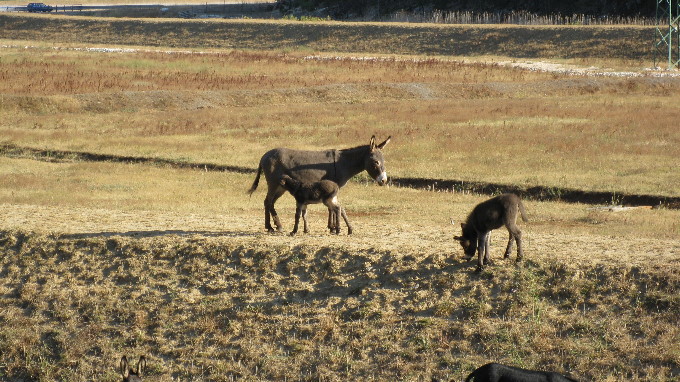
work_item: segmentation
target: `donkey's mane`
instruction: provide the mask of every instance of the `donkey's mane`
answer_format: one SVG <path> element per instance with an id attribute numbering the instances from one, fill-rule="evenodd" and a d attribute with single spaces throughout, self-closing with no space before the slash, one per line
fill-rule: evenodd
<path id="1" fill-rule="evenodd" d="M 338 149 L 338 151 L 354 151 L 362 149 L 365 149 L 369 146 L 367 145 L 362 145 L 358 146 L 350 148 Z"/>

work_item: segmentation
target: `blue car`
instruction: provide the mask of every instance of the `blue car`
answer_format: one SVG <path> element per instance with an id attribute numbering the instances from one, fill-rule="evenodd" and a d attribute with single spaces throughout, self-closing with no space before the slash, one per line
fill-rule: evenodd
<path id="1" fill-rule="evenodd" d="M 26 8 L 28 12 L 49 12 L 53 11 L 53 7 L 49 5 L 47 5 L 43 3 L 29 3 Z"/>

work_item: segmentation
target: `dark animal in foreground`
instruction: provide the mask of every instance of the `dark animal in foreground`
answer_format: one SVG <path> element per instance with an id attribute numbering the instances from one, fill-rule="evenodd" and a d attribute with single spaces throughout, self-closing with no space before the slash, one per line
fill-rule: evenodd
<path id="1" fill-rule="evenodd" d="M 296 209 L 294 230 L 289 234 L 293 237 L 298 231 L 300 215 L 304 222 L 304 233 L 308 233 L 307 212 L 307 204 L 322 203 L 328 207 L 329 213 L 328 227 L 332 233 L 339 234 L 340 230 L 340 222 L 339 217 L 342 216 L 348 228 L 348 234 L 352 234 L 352 227 L 347 217 L 345 210 L 338 202 L 337 195 L 339 191 L 339 187 L 336 183 L 329 180 L 322 180 L 318 182 L 310 183 L 305 183 L 294 179 L 287 175 L 283 175 L 280 180 L 281 186 L 291 193 L 296 200 Z"/>
<path id="2" fill-rule="evenodd" d="M 283 148 L 277 148 L 269 151 L 263 155 L 260 161 L 256 177 L 248 193 L 252 194 L 258 187 L 260 176 L 264 172 L 268 188 L 264 202 L 265 216 L 265 227 L 270 233 L 274 231 L 270 221 L 273 219 L 278 231 L 283 229 L 274 206 L 275 202 L 284 194 L 285 190 L 280 183 L 281 176 L 285 174 L 305 183 L 311 183 L 326 180 L 334 181 L 339 187 L 343 187 L 349 179 L 365 170 L 380 185 L 386 185 L 387 178 L 382 150 L 392 137 L 388 137 L 383 143 L 376 144 L 374 135 L 369 144 L 352 148 L 339 150 L 333 149 L 318 151 L 306 151 Z"/>
<path id="3" fill-rule="evenodd" d="M 535 371 L 514 367 L 504 365 L 496 363 L 490 363 L 480 367 L 474 371 L 466 378 L 465 382 L 475 381 L 476 382 L 576 382 L 576 380 L 554 372 Z"/>
<path id="4" fill-rule="evenodd" d="M 499 228 L 504 225 L 508 229 L 510 236 L 504 258 L 509 257 L 513 247 L 513 241 L 517 242 L 517 262 L 523 258 L 522 240 L 522 233 L 516 222 L 518 210 L 521 214 L 523 221 L 527 221 L 525 210 L 520 198 L 514 194 L 502 194 L 479 204 L 472 210 L 465 223 L 461 223 L 462 235 L 453 238 L 459 241 L 464 250 L 466 257 L 471 258 L 477 250 L 478 256 L 477 271 L 481 271 L 485 265 L 491 264 L 489 252 L 489 239 L 491 230 Z"/>
<path id="5" fill-rule="evenodd" d="M 143 372 L 146 367 L 146 360 L 144 356 L 140 356 L 135 371 L 129 365 L 126 356 L 123 356 L 120 361 L 120 371 L 123 378 L 123 382 L 141 382 Z"/>

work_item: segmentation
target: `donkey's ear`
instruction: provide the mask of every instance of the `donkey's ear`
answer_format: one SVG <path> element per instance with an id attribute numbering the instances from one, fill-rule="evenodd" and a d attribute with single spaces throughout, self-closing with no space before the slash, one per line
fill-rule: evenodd
<path id="1" fill-rule="evenodd" d="M 146 368 L 146 359 L 144 355 L 140 356 L 137 366 L 137 375 L 141 377 L 143 373 Z"/>
<path id="2" fill-rule="evenodd" d="M 122 378 L 128 378 L 129 374 L 129 367 L 128 362 L 126 356 L 122 356 L 119 366 L 121 375 L 124 377 Z"/>
<path id="3" fill-rule="evenodd" d="M 375 149 L 376 148 L 375 141 L 375 136 L 374 134 L 371 138 L 370 143 L 369 145 L 371 150 Z"/>
<path id="4" fill-rule="evenodd" d="M 378 149 L 382 149 L 388 144 L 391 139 L 391 136 L 387 136 L 389 137 L 384 141 L 378 145 L 377 146 Z"/>

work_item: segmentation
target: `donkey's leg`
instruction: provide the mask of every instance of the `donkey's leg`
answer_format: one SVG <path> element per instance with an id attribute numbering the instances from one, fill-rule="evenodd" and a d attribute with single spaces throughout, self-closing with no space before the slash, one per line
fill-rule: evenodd
<path id="1" fill-rule="evenodd" d="M 268 189 L 267 199 L 265 199 L 265 204 L 267 204 L 267 200 L 269 202 L 268 207 L 268 213 L 270 213 L 277 228 L 276 230 L 280 232 L 283 228 L 277 213 L 274 206 L 276 201 L 285 193 L 285 189 L 278 186 L 273 187 Z M 267 229 L 271 232 L 273 232 L 273 229 L 267 217 L 267 215 L 265 223 Z M 269 224 L 269 226 L 266 225 Z"/>
<path id="2" fill-rule="evenodd" d="M 510 258 L 509 257 L 513 248 L 515 238 L 514 235 L 510 229 L 508 229 L 509 234 L 509 238 L 508 242 L 504 255 L 504 259 Z"/>
<path id="3" fill-rule="evenodd" d="M 523 258 L 522 237 L 522 232 L 520 228 L 516 225 L 513 220 L 506 225 L 508 230 L 510 234 L 510 238 L 508 244 L 505 255 L 505 258 L 509 257 L 511 253 L 512 249 L 513 239 L 517 244 L 517 261 L 519 261 Z"/>
<path id="4" fill-rule="evenodd" d="M 302 210 L 303 206 L 304 205 L 298 204 L 296 208 L 295 219 L 294 227 L 290 234 L 290 236 L 294 236 L 297 232 L 299 227 L 299 221 L 303 211 Z"/>
<path id="5" fill-rule="evenodd" d="M 340 212 L 341 210 L 339 205 L 337 202 L 337 198 L 334 194 L 332 197 L 327 198 L 322 201 L 324 205 L 326 205 L 329 211 L 329 226 L 330 232 L 335 234 L 339 234 L 340 228 Z"/>
<path id="6" fill-rule="evenodd" d="M 484 264 L 487 265 L 491 265 L 493 264 L 490 258 L 490 233 L 489 231 L 486 235 L 486 239 L 484 244 L 485 246 L 485 251 Z"/>
<path id="7" fill-rule="evenodd" d="M 340 232 L 340 217 L 342 212 L 342 208 L 338 205 L 337 204 L 334 208 L 334 215 L 335 233 L 337 236 Z"/>
<path id="8" fill-rule="evenodd" d="M 305 234 L 309 233 L 307 217 L 307 205 L 303 205 L 302 216 L 304 224 L 304 232 Z"/>
<path id="9" fill-rule="evenodd" d="M 518 227 L 516 231 L 513 234 L 517 243 L 517 260 L 518 262 L 522 260 L 524 256 L 523 252 L 522 241 L 522 232 Z"/>
<path id="10" fill-rule="evenodd" d="M 332 207 L 328 207 L 328 226 L 327 226 L 331 234 L 335 229 L 335 215 L 333 210 Z"/>
<path id="11" fill-rule="evenodd" d="M 348 219 L 345 209 L 342 207 L 340 207 L 340 209 L 341 215 L 348 228 L 348 235 L 351 235 L 353 231 L 353 229 Z M 339 218 L 338 220 L 338 226 L 339 224 Z"/>
<path id="12" fill-rule="evenodd" d="M 476 271 L 478 272 L 482 270 L 484 267 L 484 257 L 485 245 L 487 238 L 488 233 L 484 233 L 486 234 L 478 234 L 477 241 L 477 245 L 478 259 Z"/>
<path id="13" fill-rule="evenodd" d="M 520 229 L 516 224 L 517 216 L 519 209 L 519 205 L 513 205 L 509 207 L 508 212 L 505 216 L 505 225 L 509 232 L 510 236 L 507 248 L 504 257 L 507 258 L 509 257 L 512 251 L 512 245 L 513 238 L 517 243 L 517 261 L 521 260 L 523 256 L 523 252 L 522 245 L 521 241 L 522 233 Z"/>
<path id="14" fill-rule="evenodd" d="M 270 232 L 274 232 L 274 230 L 271 224 L 271 220 L 270 205 L 269 197 L 267 196 L 264 200 L 265 223 L 265 229 Z"/>

